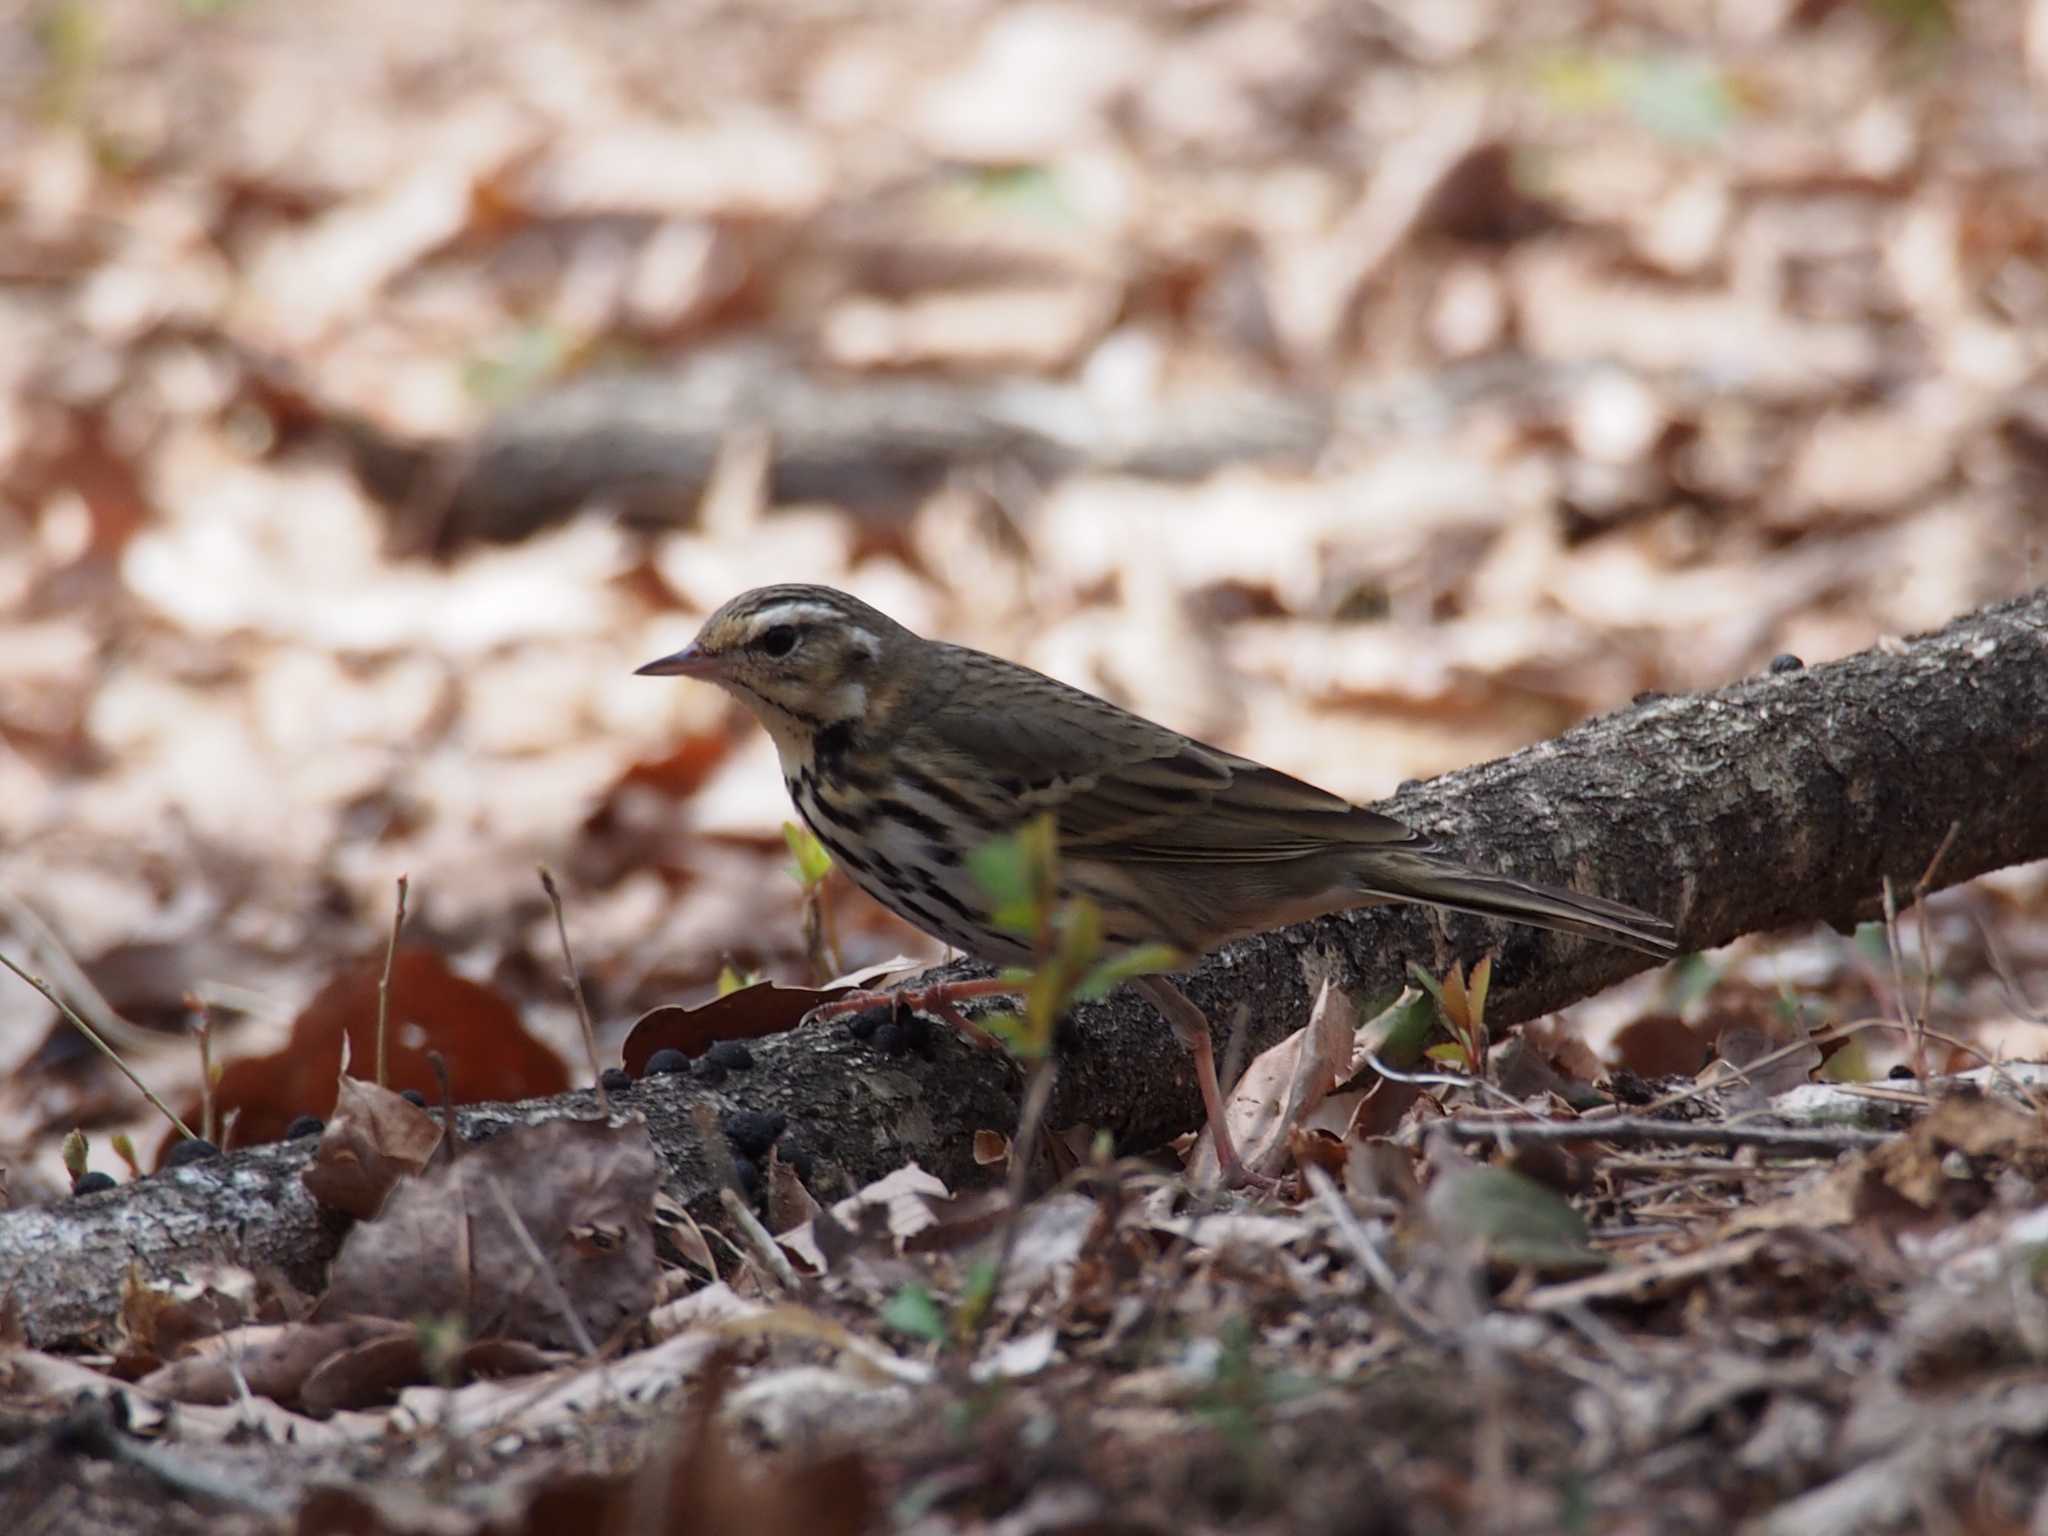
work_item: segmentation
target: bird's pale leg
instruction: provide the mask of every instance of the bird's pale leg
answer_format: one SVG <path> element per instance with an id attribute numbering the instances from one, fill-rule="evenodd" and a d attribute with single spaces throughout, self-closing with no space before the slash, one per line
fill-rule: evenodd
<path id="1" fill-rule="evenodd" d="M 1136 983 L 1162 1012 L 1175 1035 L 1192 1056 L 1225 1187 L 1233 1189 L 1252 1177 L 1240 1160 L 1228 1131 L 1207 1016 L 1168 979 L 1155 974 L 1138 978 Z"/>

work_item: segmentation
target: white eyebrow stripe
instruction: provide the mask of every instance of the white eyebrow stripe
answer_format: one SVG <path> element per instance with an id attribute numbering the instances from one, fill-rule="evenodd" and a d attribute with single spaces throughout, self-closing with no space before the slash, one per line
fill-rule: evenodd
<path id="1" fill-rule="evenodd" d="M 758 634 L 775 625 L 832 621 L 841 617 L 839 611 L 826 605 L 794 600 L 759 611 L 754 615 L 749 628 L 749 634 Z"/>

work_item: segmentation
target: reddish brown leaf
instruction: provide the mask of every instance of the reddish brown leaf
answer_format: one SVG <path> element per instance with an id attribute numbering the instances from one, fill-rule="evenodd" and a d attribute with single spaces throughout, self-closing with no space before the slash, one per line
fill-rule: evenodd
<path id="1" fill-rule="evenodd" d="M 638 1018 L 621 1050 L 625 1069 L 637 1076 L 644 1070 L 647 1061 L 657 1050 L 672 1048 L 694 1057 L 719 1040 L 751 1040 L 793 1029 L 811 1009 L 852 992 L 852 987 L 800 988 L 761 981 L 694 1008 L 670 1005 L 656 1008 Z"/>
<path id="2" fill-rule="evenodd" d="M 495 989 L 455 974 L 436 950 L 407 946 L 396 955 L 390 994 L 388 1086 L 396 1090 L 412 1088 L 438 1100 L 441 1089 L 426 1052 L 437 1051 L 448 1065 L 450 1091 L 457 1104 L 548 1096 L 568 1088 L 568 1074 L 559 1056 L 525 1030 L 516 1009 Z M 238 1060 L 227 1066 L 215 1097 L 221 1115 L 238 1110 L 237 1137 L 243 1143 L 277 1140 L 298 1114 L 328 1115 L 334 1106 L 346 1035 L 352 1072 L 366 1078 L 374 1072 L 378 991 L 384 955 L 381 950 L 349 966 L 314 997 L 295 1023 L 288 1044 L 271 1056 Z M 200 1110 L 195 1097 L 182 1112 L 194 1121 Z M 172 1139 L 167 1136 L 157 1152 L 159 1167 Z"/>
<path id="3" fill-rule="evenodd" d="M 1612 1045 L 1616 1064 L 1646 1079 L 1694 1075 L 1704 1066 L 1710 1055 L 1709 1043 L 1674 1014 L 1651 1014 L 1633 1021 L 1618 1032 Z"/>

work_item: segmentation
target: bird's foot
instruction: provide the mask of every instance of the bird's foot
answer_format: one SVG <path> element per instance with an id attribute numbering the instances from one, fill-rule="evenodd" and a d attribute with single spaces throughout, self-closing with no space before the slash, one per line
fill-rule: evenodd
<path id="1" fill-rule="evenodd" d="M 1227 1189 L 1252 1188 L 1268 1194 L 1279 1189 L 1280 1179 L 1252 1170 L 1239 1156 L 1228 1128 L 1207 1017 L 1174 983 L 1157 974 L 1138 978 L 1137 985 L 1155 1002 L 1177 1037 L 1191 1054 L 1216 1154 L 1222 1186 Z"/>
<path id="2" fill-rule="evenodd" d="M 936 983 L 926 987 L 883 991 L 857 991 L 814 1008 L 806 1016 L 806 1020 L 824 1022 L 880 1009 L 926 1013 L 943 1021 L 971 1045 L 981 1049 L 1002 1050 L 1002 1041 L 960 1012 L 958 1003 L 1018 992 L 1017 984 L 997 978 L 984 978 Z"/>

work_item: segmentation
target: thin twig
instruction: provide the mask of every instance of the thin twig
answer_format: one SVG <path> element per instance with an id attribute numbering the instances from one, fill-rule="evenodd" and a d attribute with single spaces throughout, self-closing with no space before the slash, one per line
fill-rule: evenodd
<path id="1" fill-rule="evenodd" d="M 13 893 L 0 889 L 0 912 L 27 942 L 31 958 L 105 1038 L 125 1050 L 143 1050 L 161 1042 L 153 1033 L 118 1014 L 67 948 L 51 925 L 33 908 Z"/>
<path id="2" fill-rule="evenodd" d="M 2002 951 L 1989 923 L 1980 909 L 1973 909 L 1972 913 L 1985 947 L 1987 962 L 1999 984 L 2006 1003 L 2019 1018 L 2033 1024 L 2048 1024 L 2048 1008 L 2037 1004 L 2026 994 L 2015 973 L 2010 960 Z"/>
<path id="3" fill-rule="evenodd" d="M 221 1144 L 216 1134 L 214 1082 L 210 1047 L 211 1023 L 210 1012 L 205 1002 L 194 993 L 187 992 L 184 999 L 185 1007 L 195 1015 L 192 1029 L 197 1041 L 201 1066 L 202 1134 L 205 1139 Z"/>
<path id="4" fill-rule="evenodd" d="M 563 905 L 555 878 L 547 865 L 540 865 L 537 872 L 553 912 L 565 969 L 564 979 L 573 999 L 585 1046 L 597 1104 L 601 1112 L 609 1117 L 610 1107 L 599 1063 L 593 1023 L 579 979 L 566 927 Z"/>
<path id="5" fill-rule="evenodd" d="M 1049 1051 L 1033 1065 L 1020 1112 L 1018 1133 L 1012 1144 L 1007 1179 L 1008 1208 L 987 1291 L 988 1303 L 977 1322 L 983 1321 L 994 1312 L 994 1301 L 1000 1293 L 1001 1281 L 1011 1260 L 1021 1226 L 1031 1164 L 1056 1075 L 1055 1060 Z"/>
<path id="6" fill-rule="evenodd" d="M 487 1174 L 485 1181 L 518 1243 L 535 1270 L 579 1350 L 587 1358 L 596 1355 L 596 1348 L 553 1268 L 533 1237 L 497 1178 Z"/>
<path id="7" fill-rule="evenodd" d="M 1368 1051 L 1364 1057 L 1365 1064 L 1380 1076 L 1390 1081 L 1405 1085 L 1475 1090 L 1483 1096 L 1495 1100 L 1507 1108 L 1520 1109 L 1521 1102 L 1482 1077 L 1466 1074 L 1423 1072 L 1408 1072 L 1391 1067 L 1375 1054 Z"/>
<path id="8" fill-rule="evenodd" d="M 380 1087 L 388 1086 L 388 1029 L 390 992 L 397 950 L 406 916 L 409 876 L 400 873 L 396 882 L 396 907 L 387 945 L 384 967 L 379 984 L 375 1054 L 375 1082 Z"/>
<path id="9" fill-rule="evenodd" d="M 114 1049 L 44 980 L 25 971 L 4 953 L 0 951 L 0 963 L 44 996 L 76 1028 L 112 1061 L 152 1106 L 165 1116 L 185 1139 L 197 1139 L 191 1129 L 140 1078 Z"/>
<path id="10" fill-rule="evenodd" d="M 800 1287 L 792 1265 L 771 1236 L 740 1195 L 729 1185 L 718 1190 L 721 1203 L 746 1241 L 750 1254 L 762 1263 L 785 1290 L 795 1293 Z"/>
<path id="11" fill-rule="evenodd" d="M 1892 978 L 1894 1003 L 1900 1014 L 1902 1025 L 1913 1042 L 1913 1070 L 1917 1081 L 1924 1083 L 1928 1077 L 1924 1034 L 1917 1028 L 1910 1011 L 1904 977 L 1898 929 L 1896 899 L 1890 875 L 1885 875 L 1882 884 L 1882 905 L 1884 929 Z"/>
<path id="12" fill-rule="evenodd" d="M 1936 872 L 1961 830 L 1961 822 L 1953 821 L 1913 889 L 1913 894 L 1922 953 L 1921 993 L 1916 1019 L 1916 1055 L 1924 1055 L 1927 1022 L 1931 1015 L 1932 987 L 1935 964 L 1926 900 L 1932 889 Z M 1921 1065 L 1916 1058 L 1916 1072 Z"/>
<path id="13" fill-rule="evenodd" d="M 1503 1121 L 1442 1120 L 1429 1128 L 1429 1133 L 1464 1142 L 1521 1145 L 1598 1141 L 1621 1145 L 1702 1145 L 1758 1148 L 1787 1153 L 1824 1154 L 1878 1147 L 1894 1139 L 1895 1134 L 1844 1127 L 1773 1127 L 1750 1125 L 1713 1125 L 1618 1117 L 1597 1120 L 1513 1122 Z"/>
<path id="14" fill-rule="evenodd" d="M 1450 1342 L 1447 1333 L 1421 1314 L 1400 1291 L 1397 1278 L 1327 1173 L 1313 1164 L 1303 1166 L 1303 1174 L 1320 1207 L 1328 1215 L 1367 1277 L 1381 1290 L 1391 1304 L 1397 1322 L 1413 1339 L 1440 1347 Z"/>

